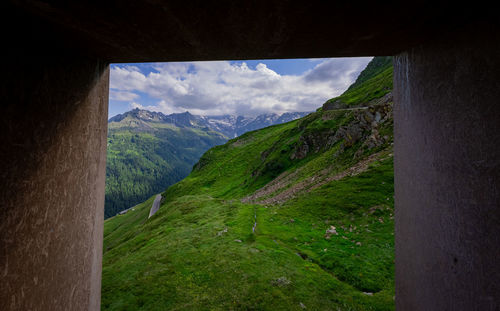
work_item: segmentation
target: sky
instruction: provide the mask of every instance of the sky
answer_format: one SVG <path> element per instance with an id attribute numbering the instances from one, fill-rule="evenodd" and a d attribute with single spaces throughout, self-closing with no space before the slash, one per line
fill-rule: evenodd
<path id="1" fill-rule="evenodd" d="M 109 117 L 137 108 L 161 112 L 168 114 L 188 111 L 197 115 L 221 115 L 226 114 L 254 116 L 264 113 L 280 113 L 298 111 L 313 111 L 320 107 L 326 100 L 339 95 L 352 83 L 372 58 L 368 57 L 353 58 L 305 59 L 232 61 L 188 62 L 116 64 L 111 64 L 109 107 Z"/>

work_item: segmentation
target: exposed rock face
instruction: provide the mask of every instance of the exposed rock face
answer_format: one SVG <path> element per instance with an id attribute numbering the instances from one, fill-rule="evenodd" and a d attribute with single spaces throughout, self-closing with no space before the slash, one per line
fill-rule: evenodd
<path id="1" fill-rule="evenodd" d="M 393 120 L 392 107 L 392 92 L 377 100 L 377 103 L 367 107 L 351 109 L 353 116 L 353 120 L 347 124 L 342 126 L 335 131 L 331 130 L 319 133 L 312 133 L 301 136 L 295 150 L 290 157 L 292 160 L 305 158 L 311 152 L 319 152 L 321 148 L 330 148 L 336 143 L 343 140 L 340 149 L 343 150 L 361 141 L 363 142 L 361 148 L 357 151 L 356 156 L 360 155 L 365 151 L 385 144 L 391 138 L 387 135 L 381 135 L 380 130 L 383 125 L 386 125 Z"/>
<path id="2" fill-rule="evenodd" d="M 296 159 L 302 159 L 306 157 L 310 150 L 310 145 L 314 145 L 318 146 L 319 144 L 315 141 L 315 137 L 313 136 L 302 136 L 300 139 L 300 143 L 297 147 L 295 152 L 291 154 L 290 158 L 293 160 Z"/>

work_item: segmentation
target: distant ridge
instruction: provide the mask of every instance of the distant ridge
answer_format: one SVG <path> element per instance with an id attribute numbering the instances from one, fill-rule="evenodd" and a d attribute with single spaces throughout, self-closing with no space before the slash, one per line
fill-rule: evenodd
<path id="1" fill-rule="evenodd" d="M 109 123 L 120 122 L 128 118 L 145 122 L 164 123 L 173 125 L 177 127 L 186 128 L 204 128 L 218 132 L 224 135 L 228 138 L 233 138 L 241 135 L 249 131 L 255 130 L 269 126 L 289 122 L 304 117 L 312 112 L 287 112 L 280 115 L 275 113 L 262 114 L 255 117 L 229 115 L 201 116 L 192 114 L 187 111 L 183 113 L 175 113 L 167 115 L 157 112 L 137 108 L 130 111 L 114 116 L 108 120 Z"/>

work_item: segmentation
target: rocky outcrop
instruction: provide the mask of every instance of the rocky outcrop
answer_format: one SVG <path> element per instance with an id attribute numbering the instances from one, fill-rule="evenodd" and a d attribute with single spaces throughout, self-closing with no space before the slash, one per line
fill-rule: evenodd
<path id="1" fill-rule="evenodd" d="M 338 231 L 337 233 L 336 228 L 335 226 L 329 226 L 331 227 L 327 229 L 324 236 L 326 240 L 327 239 L 330 239 L 332 235 L 338 235 Z"/>
<path id="2" fill-rule="evenodd" d="M 330 148 L 339 141 L 342 141 L 340 148 L 341 153 L 346 148 L 352 147 L 355 143 L 362 142 L 361 146 L 355 155 L 360 155 L 366 150 L 381 146 L 390 140 L 392 136 L 381 134 L 381 129 L 391 124 L 393 119 L 392 110 L 392 92 L 379 99 L 377 103 L 368 107 L 353 109 L 349 109 L 353 116 L 352 121 L 336 130 L 330 130 L 322 132 L 308 133 L 301 136 L 298 143 L 295 148 L 290 157 L 292 160 L 305 158 L 310 152 L 318 152 L 323 148 Z"/>

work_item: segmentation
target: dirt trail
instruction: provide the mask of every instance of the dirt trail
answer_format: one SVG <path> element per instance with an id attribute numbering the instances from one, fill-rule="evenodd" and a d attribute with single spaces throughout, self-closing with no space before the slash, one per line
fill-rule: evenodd
<path id="1" fill-rule="evenodd" d="M 301 193 L 315 189 L 327 183 L 335 180 L 339 180 L 347 176 L 354 176 L 366 171 L 369 165 L 382 157 L 388 151 L 382 151 L 369 156 L 365 159 L 357 163 L 353 166 L 337 174 L 331 175 L 333 168 L 328 168 L 321 171 L 315 176 L 304 180 L 278 193 L 275 193 L 279 190 L 285 188 L 293 182 L 299 171 L 294 171 L 293 173 L 285 172 L 269 183 L 249 196 L 242 199 L 242 202 L 246 203 L 271 204 L 281 203 L 299 195 Z M 270 197 L 266 196 L 273 195 Z"/>

